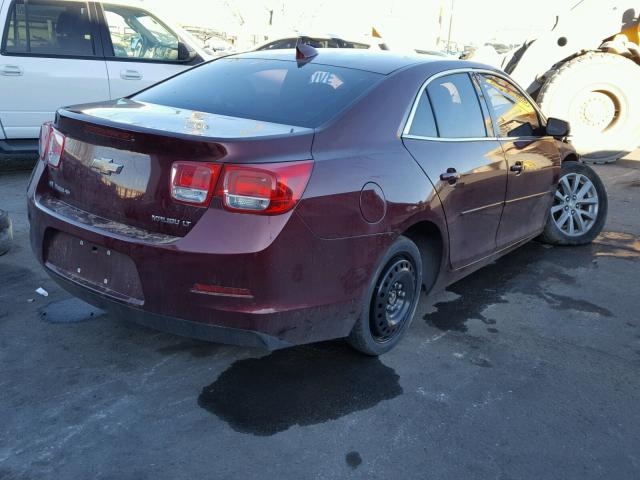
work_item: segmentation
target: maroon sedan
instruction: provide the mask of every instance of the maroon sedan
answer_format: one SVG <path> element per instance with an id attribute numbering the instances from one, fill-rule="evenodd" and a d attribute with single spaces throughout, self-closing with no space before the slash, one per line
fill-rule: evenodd
<path id="1" fill-rule="evenodd" d="M 53 125 L 42 126 L 41 155 L 28 189 L 32 251 L 51 276 L 68 291 L 90 303 L 128 319 L 166 331 L 214 341 L 274 348 L 343 337 L 364 354 L 378 355 L 391 349 L 410 325 L 422 289 L 428 292 L 449 284 L 536 237 L 552 243 L 577 245 L 589 242 L 602 230 L 608 201 L 601 181 L 565 141 L 569 125 L 557 119 L 545 119 L 533 101 L 504 73 L 479 64 L 424 56 L 403 56 L 387 52 L 301 48 L 297 50 L 254 52 L 228 57 L 199 66 L 125 99 L 60 109 Z"/>

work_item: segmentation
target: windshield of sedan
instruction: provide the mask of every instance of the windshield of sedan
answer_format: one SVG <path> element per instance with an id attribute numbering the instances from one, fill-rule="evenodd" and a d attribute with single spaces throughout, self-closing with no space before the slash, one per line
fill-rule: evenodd
<path id="1" fill-rule="evenodd" d="M 301 65 L 294 61 L 236 58 L 224 58 L 200 66 L 150 88 L 132 97 L 133 100 L 204 112 L 311 128 L 321 125 L 335 116 L 380 79 L 382 75 L 365 71 L 312 63 Z"/>

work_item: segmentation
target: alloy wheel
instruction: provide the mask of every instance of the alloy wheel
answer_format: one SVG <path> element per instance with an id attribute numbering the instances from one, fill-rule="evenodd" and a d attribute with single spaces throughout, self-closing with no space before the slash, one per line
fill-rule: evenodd
<path id="1" fill-rule="evenodd" d="M 554 196 L 554 202 L 551 208 L 551 215 L 556 226 L 562 233 L 571 237 L 581 236 L 590 230 L 596 222 L 598 214 L 599 200 L 595 185 L 587 176 L 577 173 L 569 173 L 562 176 Z"/>

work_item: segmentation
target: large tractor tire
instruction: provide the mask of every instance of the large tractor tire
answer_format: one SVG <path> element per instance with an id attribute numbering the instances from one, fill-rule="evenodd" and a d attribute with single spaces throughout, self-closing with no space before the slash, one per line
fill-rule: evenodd
<path id="1" fill-rule="evenodd" d="M 571 142 L 585 161 L 596 163 L 609 163 L 640 146 L 640 66 L 628 59 L 619 55 L 599 52 L 588 52 L 565 63 L 546 80 L 537 97 L 538 102 L 547 116 L 568 120 L 571 126 Z"/>

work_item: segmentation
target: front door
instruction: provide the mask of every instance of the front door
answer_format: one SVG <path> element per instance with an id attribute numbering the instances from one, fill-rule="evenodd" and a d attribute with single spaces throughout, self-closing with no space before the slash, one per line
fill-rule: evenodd
<path id="1" fill-rule="evenodd" d="M 181 45 L 177 34 L 146 10 L 132 6 L 104 3 L 97 6 L 101 10 L 106 28 L 104 38 L 107 68 L 112 98 L 119 98 L 130 95 L 189 68 L 190 64 L 179 60 Z"/>
<path id="2" fill-rule="evenodd" d="M 453 269 L 462 268 L 493 253 L 496 249 L 496 236 L 503 208 L 507 180 L 506 165 L 501 145 L 493 135 L 491 121 L 483 101 L 478 95 L 469 73 L 458 73 L 434 78 L 422 93 L 403 138 L 405 145 L 432 182 L 444 208 L 449 231 L 450 263 Z"/>
<path id="3" fill-rule="evenodd" d="M 499 138 L 504 150 L 508 166 L 508 176 L 505 206 L 497 238 L 497 244 L 499 248 L 507 246 L 537 234 L 543 229 L 552 203 L 560 172 L 561 157 L 554 138 L 546 135 L 545 129 L 540 117 L 532 103 L 515 85 L 503 78 L 488 74 L 479 74 L 478 76 L 496 124 Z"/>
<path id="4" fill-rule="evenodd" d="M 105 65 L 96 36 L 97 28 L 86 3 L 54 0 L 37 0 L 29 1 L 18 0 L 4 2 L 0 18 L 6 18 L 5 32 L 0 53 L 0 119 L 8 139 L 38 138 L 40 126 L 43 122 L 53 120 L 55 112 L 60 107 L 109 99 L 109 87 Z"/>

